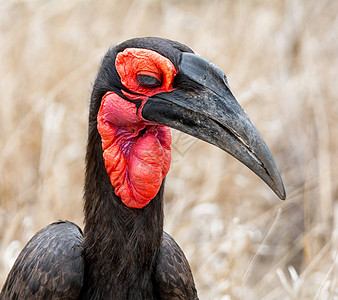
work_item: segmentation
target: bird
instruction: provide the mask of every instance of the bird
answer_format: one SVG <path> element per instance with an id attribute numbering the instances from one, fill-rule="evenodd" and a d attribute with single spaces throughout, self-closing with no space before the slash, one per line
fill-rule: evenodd
<path id="1" fill-rule="evenodd" d="M 101 62 L 92 90 L 89 106 L 89 118 L 84 191 L 84 232 L 75 224 L 69 221 L 58 221 L 47 226 L 34 235 L 21 252 L 10 271 L 0 294 L 0 299 L 199 299 L 189 264 L 182 250 L 171 236 L 163 230 L 163 198 L 165 178 L 170 168 L 171 152 L 171 127 L 211 144 L 225 151 L 244 164 L 262 179 L 280 199 L 285 199 L 286 195 L 282 179 L 268 146 L 230 90 L 227 77 L 217 66 L 182 43 L 159 37 L 145 37 L 130 39 L 108 49 Z"/>

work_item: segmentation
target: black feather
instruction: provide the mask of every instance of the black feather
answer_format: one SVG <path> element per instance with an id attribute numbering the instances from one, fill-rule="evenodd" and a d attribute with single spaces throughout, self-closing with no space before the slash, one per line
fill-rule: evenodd
<path id="1" fill-rule="evenodd" d="M 62 222 L 61 221 L 52 224 L 39 231 L 27 244 L 20 254 L 11 270 L 0 294 L 0 299 L 42 299 L 46 296 L 53 295 L 53 299 L 77 299 L 80 293 L 83 283 L 84 259 L 83 255 L 82 234 L 81 229 L 71 222 Z"/>

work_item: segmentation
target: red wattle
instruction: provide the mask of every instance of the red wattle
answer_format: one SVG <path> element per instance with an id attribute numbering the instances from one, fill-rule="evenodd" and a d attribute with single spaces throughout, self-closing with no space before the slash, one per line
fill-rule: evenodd
<path id="1" fill-rule="evenodd" d="M 98 123 L 97 127 L 101 137 L 104 161 L 107 172 L 110 176 L 110 180 L 115 190 L 115 194 L 120 197 L 123 203 L 128 207 L 141 208 L 147 205 L 157 194 L 164 178 L 167 174 L 170 167 L 171 151 L 171 135 L 170 130 L 167 126 L 155 124 L 147 121 L 142 118 L 140 114 L 136 115 L 136 108 L 135 104 L 124 100 L 114 93 L 110 92 L 103 97 L 97 119 Z"/>

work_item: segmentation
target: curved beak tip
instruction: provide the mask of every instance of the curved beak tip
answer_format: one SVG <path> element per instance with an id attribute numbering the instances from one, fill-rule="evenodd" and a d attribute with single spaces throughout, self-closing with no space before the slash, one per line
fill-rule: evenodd
<path id="1" fill-rule="evenodd" d="M 286 198 L 286 193 L 284 187 L 284 186 L 280 189 L 275 189 L 273 190 L 276 195 L 282 200 L 285 200 Z"/>
<path id="2" fill-rule="evenodd" d="M 278 190 L 278 192 L 276 192 L 277 196 L 282 200 L 285 200 L 286 198 L 286 193 L 285 188 L 282 182 L 281 185 Z"/>
<path id="3" fill-rule="evenodd" d="M 276 176 L 270 177 L 271 181 L 269 185 L 269 182 L 268 184 L 270 187 L 274 192 L 281 200 L 285 200 L 286 198 L 286 193 L 282 178 L 281 177 L 281 176 L 277 169 L 277 174 L 274 175 Z"/>

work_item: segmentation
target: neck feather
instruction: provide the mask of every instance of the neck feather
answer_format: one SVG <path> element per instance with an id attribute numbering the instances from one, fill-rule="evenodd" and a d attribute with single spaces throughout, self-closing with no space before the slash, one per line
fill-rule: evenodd
<path id="1" fill-rule="evenodd" d="M 86 160 L 86 173 L 84 202 L 85 219 L 84 242 L 86 266 L 85 279 L 85 293 L 92 299 L 152 299 L 153 295 L 152 274 L 155 260 L 159 250 L 163 231 L 163 183 L 156 197 L 148 205 L 141 209 L 130 208 L 124 205 L 115 194 L 105 167 L 102 155 L 101 139 L 96 127 L 96 120 L 91 121 L 89 127 L 89 135 Z"/>

